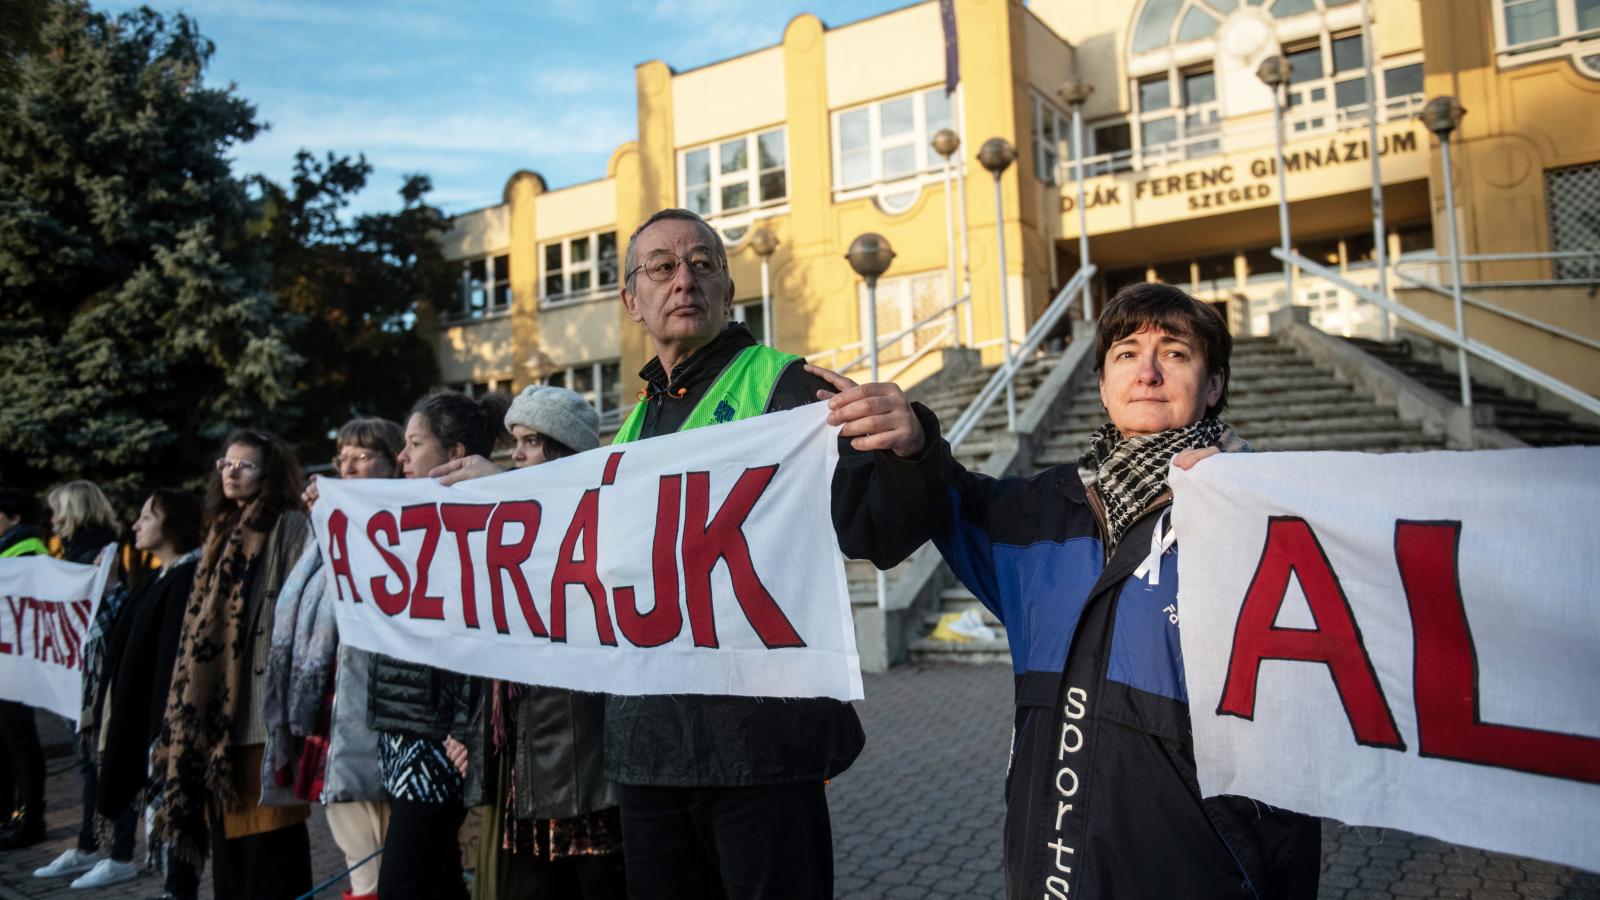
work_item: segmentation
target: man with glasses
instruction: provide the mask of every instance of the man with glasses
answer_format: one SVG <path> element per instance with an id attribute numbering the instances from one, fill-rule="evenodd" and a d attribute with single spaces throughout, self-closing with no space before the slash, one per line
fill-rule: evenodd
<path id="1" fill-rule="evenodd" d="M 851 765 L 865 743 L 860 723 L 851 705 L 827 699 L 773 699 L 674 695 L 607 699 L 603 755 L 606 776 L 619 786 L 629 894 L 642 898 L 832 898 L 832 836 L 823 783 Z M 628 240 L 622 298 L 629 317 L 645 326 L 655 355 L 639 373 L 647 386 L 613 443 L 618 444 L 797 407 L 815 401 L 828 384 L 804 371 L 802 359 L 758 344 L 743 324 L 728 322 L 735 290 L 720 235 L 698 215 L 678 208 L 653 214 Z"/>

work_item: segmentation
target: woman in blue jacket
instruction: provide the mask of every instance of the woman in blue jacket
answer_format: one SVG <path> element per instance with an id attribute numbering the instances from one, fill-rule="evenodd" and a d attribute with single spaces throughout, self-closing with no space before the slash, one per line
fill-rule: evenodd
<path id="1" fill-rule="evenodd" d="M 1007 894 L 1015 898 L 1313 898 L 1321 862 L 1318 821 L 1239 797 L 1200 797 L 1178 633 L 1177 554 L 1167 522 L 1169 464 L 1187 466 L 1211 453 L 1245 447 L 1218 416 L 1225 407 L 1231 338 L 1215 309 L 1170 286 L 1139 283 L 1116 294 L 1103 310 L 1096 336 L 1100 396 L 1109 416 L 1080 460 L 1028 478 L 991 478 L 966 471 L 952 456 L 931 411 L 910 405 L 894 384 L 855 386 L 836 375 L 831 418 L 858 451 L 876 451 L 873 466 L 840 466 L 833 485 L 835 523 L 845 552 L 888 567 L 931 538 L 955 573 L 1007 627 L 1016 678 L 1015 728 L 1008 779 L 1004 845 Z"/>

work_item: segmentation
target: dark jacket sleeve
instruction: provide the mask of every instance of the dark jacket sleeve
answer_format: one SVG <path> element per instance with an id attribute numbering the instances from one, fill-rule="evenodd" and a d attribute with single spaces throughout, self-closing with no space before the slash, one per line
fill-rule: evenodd
<path id="1" fill-rule="evenodd" d="M 841 550 L 850 558 L 869 560 L 883 570 L 898 564 L 935 535 L 948 510 L 945 484 L 948 468 L 953 465 L 936 416 L 922 404 L 912 403 L 912 408 L 922 426 L 926 444 L 920 457 L 904 459 L 886 451 L 856 451 L 845 438 L 840 440 L 840 459 L 832 481 L 832 515 Z"/>

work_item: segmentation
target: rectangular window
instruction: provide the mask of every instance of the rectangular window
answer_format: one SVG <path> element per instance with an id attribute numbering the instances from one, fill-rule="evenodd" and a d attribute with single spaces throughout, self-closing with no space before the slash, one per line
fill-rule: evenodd
<path id="1" fill-rule="evenodd" d="M 930 146 L 931 136 L 941 129 L 953 126 L 950 100 L 940 88 L 893 98 L 863 107 L 836 113 L 834 117 L 835 149 L 834 188 L 839 189 L 861 187 L 878 182 L 909 178 L 942 166 L 943 160 Z"/>
<path id="2" fill-rule="evenodd" d="M 1218 133 L 1221 128 L 1220 106 L 1217 98 L 1216 79 L 1214 71 L 1207 70 L 1183 74 L 1184 131 L 1183 138 L 1188 139 L 1199 138 Z M 1186 144 L 1186 157 L 1191 158 L 1213 154 L 1220 150 L 1220 142 L 1216 140 L 1201 140 Z"/>
<path id="3" fill-rule="evenodd" d="M 1165 75 L 1140 80 L 1137 84 L 1140 123 L 1139 130 L 1141 153 L 1148 155 L 1161 152 L 1166 145 L 1179 139 L 1179 119 L 1170 112 L 1173 106 L 1170 80 Z"/>
<path id="4" fill-rule="evenodd" d="M 1334 38 L 1332 42 L 1333 71 L 1336 76 L 1364 70 L 1364 44 L 1360 33 Z"/>
<path id="5" fill-rule="evenodd" d="M 543 384 L 570 389 L 579 394 L 594 407 L 603 419 L 615 417 L 621 406 L 621 391 L 620 362 L 615 359 L 576 365 L 549 373 L 543 380 Z"/>
<path id="6" fill-rule="evenodd" d="M 467 293 L 464 313 L 470 318 L 481 318 L 487 311 L 490 287 L 490 279 L 488 271 L 489 260 L 482 258 L 470 260 L 467 264 Z"/>
<path id="7" fill-rule="evenodd" d="M 1555 37 L 1560 33 L 1560 27 L 1556 0 L 1503 0 L 1506 43 L 1511 47 Z"/>
<path id="8" fill-rule="evenodd" d="M 510 255 L 499 255 L 494 258 L 494 286 L 492 298 L 492 308 L 496 311 L 503 311 L 510 308 L 511 302 Z"/>
<path id="9" fill-rule="evenodd" d="M 1086 173 L 1095 175 L 1127 170 L 1132 166 L 1131 154 L 1132 144 L 1131 126 L 1126 122 L 1115 123 L 1095 126 L 1090 133 L 1090 155 L 1096 157 L 1111 157 L 1088 168 Z"/>
<path id="10" fill-rule="evenodd" d="M 680 152 L 680 185 L 683 206 L 707 218 L 739 212 L 758 206 L 782 202 L 787 198 L 785 129 L 779 128 L 722 141 L 714 145 Z"/>
<path id="11" fill-rule="evenodd" d="M 760 299 L 752 301 L 747 301 L 736 303 L 733 308 L 733 321 L 743 323 L 758 342 L 765 342 L 765 331 L 764 308 Z"/>
<path id="12" fill-rule="evenodd" d="M 1550 229 L 1552 251 L 1593 251 L 1600 243 L 1600 220 L 1594 212 L 1600 205 L 1600 162 L 1548 170 L 1544 174 L 1547 211 Z M 1599 277 L 1595 257 L 1557 260 L 1556 277 L 1562 279 L 1592 278 Z"/>
<path id="13" fill-rule="evenodd" d="M 911 327 L 933 315 L 935 310 L 947 302 L 945 275 L 944 271 L 933 271 L 880 279 L 877 286 L 877 331 L 879 339 Z M 937 340 L 941 333 L 936 324 L 930 327 L 920 328 L 881 348 L 880 361 L 900 359 L 910 355 L 927 343 Z M 863 341 L 868 336 L 867 297 L 866 285 L 858 283 L 858 299 L 859 319 Z"/>
<path id="14" fill-rule="evenodd" d="M 584 235 L 544 245 L 542 255 L 544 270 L 541 281 L 544 302 L 579 299 L 598 294 L 600 290 L 615 287 L 619 278 L 616 235 L 614 231 Z"/>
<path id="15" fill-rule="evenodd" d="M 1384 73 L 1384 86 L 1386 95 L 1390 102 L 1415 95 L 1419 96 L 1423 94 L 1423 69 L 1420 63 L 1388 68 Z"/>
<path id="16" fill-rule="evenodd" d="M 1036 95 L 1033 99 L 1034 110 L 1032 136 L 1035 153 L 1035 175 L 1044 183 L 1053 185 L 1058 183 L 1057 171 L 1065 161 L 1059 159 L 1062 142 L 1070 143 L 1069 136 L 1070 130 L 1069 119 Z M 1069 159 L 1071 151 L 1068 147 Z M 1066 177 L 1070 178 L 1070 171 Z"/>

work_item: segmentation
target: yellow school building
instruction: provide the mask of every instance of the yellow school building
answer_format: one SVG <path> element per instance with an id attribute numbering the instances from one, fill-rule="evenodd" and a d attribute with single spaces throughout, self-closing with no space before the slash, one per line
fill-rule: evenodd
<path id="1" fill-rule="evenodd" d="M 1081 169 L 1095 308 L 1125 283 L 1150 279 L 1176 284 L 1221 307 L 1236 335 L 1264 333 L 1273 309 L 1300 304 L 1323 331 L 1350 336 L 1387 337 L 1395 322 L 1345 288 L 1301 273 L 1290 286 L 1279 258 L 1279 148 L 1274 111 L 1281 108 L 1283 176 L 1293 250 L 1364 288 L 1384 283 L 1405 305 L 1452 323 L 1450 298 L 1416 285 L 1443 282 L 1447 233 L 1440 139 L 1417 117 L 1429 99 L 1449 94 L 1466 110 L 1451 138 L 1460 251 L 1469 254 L 1542 254 L 1544 258 L 1469 262 L 1463 272 L 1474 293 L 1588 339 L 1576 342 L 1504 315 L 1469 311 L 1468 333 L 1593 394 L 1600 391 L 1600 330 L 1586 278 L 1600 278 L 1600 260 L 1549 254 L 1593 251 L 1600 238 L 1600 0 L 1031 0 L 953 0 L 960 80 L 947 92 L 946 27 L 939 2 L 924 2 L 837 27 L 802 13 L 766 46 L 689 71 L 655 59 L 636 66 L 637 138 L 618 147 L 592 182 L 554 188 L 531 168 L 508 175 L 502 204 L 453 217 L 444 251 L 462 266 L 461 290 L 430 315 L 443 382 L 472 392 L 554 382 L 586 394 L 612 424 L 633 401 L 649 345 L 617 299 L 626 237 L 654 210 L 675 205 L 701 212 L 725 237 L 737 294 L 736 317 L 779 348 L 840 368 L 865 355 L 867 289 L 844 256 L 854 237 L 883 235 L 897 254 L 875 291 L 882 374 L 909 384 L 937 369 L 943 347 L 978 347 L 992 364 L 1025 332 L 1080 267 L 1077 162 Z M 994 137 L 1015 147 L 1015 161 L 995 177 L 978 162 L 978 148 Z M 1258 73 L 1263 59 L 1283 56 L 1293 71 L 1278 100 Z M 1374 240 L 1373 157 L 1382 176 L 1383 240 Z M 1071 125 L 1074 102 L 1080 105 L 1085 144 L 1077 161 Z M 948 127 L 960 138 L 947 160 L 932 139 Z"/>

